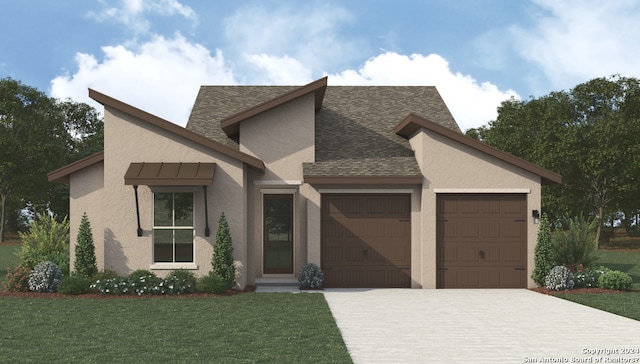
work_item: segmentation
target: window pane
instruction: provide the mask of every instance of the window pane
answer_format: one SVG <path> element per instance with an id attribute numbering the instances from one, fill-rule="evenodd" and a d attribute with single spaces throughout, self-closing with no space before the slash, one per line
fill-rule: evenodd
<path id="1" fill-rule="evenodd" d="M 154 226 L 173 226 L 173 198 L 172 193 L 154 193 Z"/>
<path id="2" fill-rule="evenodd" d="M 193 226 L 193 193 L 174 193 L 175 219 L 175 226 Z"/>
<path id="3" fill-rule="evenodd" d="M 173 230 L 159 230 L 155 229 L 153 234 L 154 244 L 154 262 L 173 262 Z"/>
<path id="4" fill-rule="evenodd" d="M 175 256 L 176 262 L 193 262 L 193 229 L 176 229 L 175 232 Z"/>
<path id="5" fill-rule="evenodd" d="M 265 226 L 268 233 L 267 239 L 270 241 L 292 241 L 292 206 L 293 202 L 292 195 L 271 195 L 269 196 L 265 196 Z"/>

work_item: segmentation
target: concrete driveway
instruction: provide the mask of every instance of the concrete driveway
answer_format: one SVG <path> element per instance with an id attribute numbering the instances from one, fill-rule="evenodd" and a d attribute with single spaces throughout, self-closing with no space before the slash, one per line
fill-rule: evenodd
<path id="1" fill-rule="evenodd" d="M 324 294 L 350 353 L 355 363 L 624 363 L 640 363 L 640 322 L 557 298 L 522 289 L 437 290 L 383 289 L 358 290 L 325 289 Z"/>

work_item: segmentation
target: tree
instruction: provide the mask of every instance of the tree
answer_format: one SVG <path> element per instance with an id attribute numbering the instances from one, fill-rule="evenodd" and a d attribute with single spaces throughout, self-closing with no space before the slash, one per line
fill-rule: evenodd
<path id="1" fill-rule="evenodd" d="M 235 287 L 236 267 L 233 256 L 233 251 L 232 240 L 229 227 L 224 213 L 222 213 L 219 220 L 219 224 L 216 234 L 216 242 L 214 248 L 212 262 L 212 273 L 222 278 L 228 289 Z"/>
<path id="2" fill-rule="evenodd" d="M 553 244 L 551 238 L 551 233 L 550 224 L 545 214 L 543 214 L 540 220 L 537 242 L 534 253 L 534 269 L 532 275 L 534 282 L 540 286 L 544 286 L 546 277 L 550 271 L 555 265 L 555 260 Z"/>
<path id="3" fill-rule="evenodd" d="M 46 212 L 52 212 L 58 216 L 68 216 L 68 187 L 49 183 L 47 179 L 47 173 L 90 153 L 102 149 L 102 133 L 103 124 L 101 116 L 89 105 L 74 102 L 70 100 L 62 101 L 47 97 L 44 93 L 9 78 L 0 79 L 0 169 L 0 239 L 4 239 L 5 223 L 9 207 L 12 212 L 28 209 L 33 216 Z"/>
<path id="4" fill-rule="evenodd" d="M 95 248 L 90 223 L 86 211 L 82 217 L 77 238 L 77 243 L 75 247 L 75 252 L 74 269 L 77 275 L 87 278 L 91 278 L 98 272 L 96 260 Z"/>

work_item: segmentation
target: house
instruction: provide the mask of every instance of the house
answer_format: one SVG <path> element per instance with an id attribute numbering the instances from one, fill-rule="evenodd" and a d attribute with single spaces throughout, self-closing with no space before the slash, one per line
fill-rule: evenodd
<path id="1" fill-rule="evenodd" d="M 320 265 L 325 275 L 325 287 L 402 287 L 425 288 L 480 287 L 534 287 L 531 277 L 541 204 L 541 185 L 561 183 L 561 176 L 463 135 L 435 87 L 327 86 L 327 77 L 303 86 L 201 86 L 186 129 L 91 89 L 88 96 L 105 106 L 104 151 L 50 172 L 49 181 L 70 184 L 71 258 L 81 217 L 86 212 L 92 225 L 99 269 L 112 269 L 124 275 L 136 269 L 148 269 L 162 276 L 172 269 L 183 268 L 202 276 L 210 270 L 217 221 L 224 212 L 232 233 L 234 256 L 239 268 L 238 286 L 295 282 L 295 275 L 306 262 Z"/>

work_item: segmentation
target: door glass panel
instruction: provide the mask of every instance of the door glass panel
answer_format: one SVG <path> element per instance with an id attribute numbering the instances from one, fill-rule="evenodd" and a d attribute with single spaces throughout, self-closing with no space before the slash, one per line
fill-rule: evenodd
<path id="1" fill-rule="evenodd" d="M 288 274 L 293 273 L 293 195 L 264 195 L 264 272 L 268 274 Z"/>

